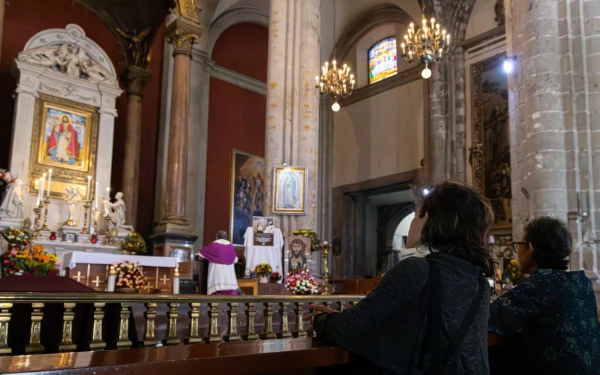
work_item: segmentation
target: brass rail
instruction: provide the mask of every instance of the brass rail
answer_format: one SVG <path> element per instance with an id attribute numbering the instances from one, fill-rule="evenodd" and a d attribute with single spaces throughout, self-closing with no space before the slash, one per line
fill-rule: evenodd
<path id="1" fill-rule="evenodd" d="M 341 311 L 356 304 L 364 296 L 212 296 L 190 295 L 141 295 L 102 293 L 1 293 L 0 298 L 0 355 L 21 354 L 17 351 L 33 354 L 55 351 L 68 352 L 80 350 L 96 350 L 137 348 L 147 346 L 189 344 L 204 342 L 210 343 L 226 341 L 269 339 L 307 336 L 301 316 L 308 311 L 310 303 L 324 304 Z M 25 336 L 26 342 L 25 348 L 17 349 L 10 347 L 9 327 L 13 322 L 12 309 L 19 305 L 31 305 L 29 327 L 19 326 L 18 336 Z M 51 323 L 61 325 L 60 335 L 55 342 L 43 343 L 41 337 L 47 323 L 44 317 L 47 308 L 59 305 L 62 309 L 62 321 Z M 89 304 L 92 312 L 78 318 L 89 322 L 90 331 L 85 343 L 75 343 L 73 333 L 75 329 L 73 323 L 78 313 L 76 305 Z M 105 314 L 109 305 L 119 307 L 114 321 L 108 328 Z M 131 328 L 137 333 L 137 327 L 130 327 L 131 322 L 142 322 L 142 338 L 132 337 Z M 162 336 L 157 335 L 158 319 L 166 322 L 166 330 Z M 107 342 L 106 330 L 114 330 L 114 338 Z M 145 309 L 136 316 L 133 309 L 134 305 Z M 290 321 L 294 327 L 290 330 Z"/>

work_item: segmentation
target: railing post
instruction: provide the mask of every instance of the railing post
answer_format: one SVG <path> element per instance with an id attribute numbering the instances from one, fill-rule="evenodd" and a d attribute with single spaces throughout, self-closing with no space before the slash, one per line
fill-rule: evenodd
<path id="1" fill-rule="evenodd" d="M 209 337 L 206 338 L 206 342 L 209 343 L 219 342 L 222 341 L 218 331 L 218 311 L 219 303 L 209 303 L 210 310 L 209 311 Z"/>
<path id="2" fill-rule="evenodd" d="M 199 333 L 199 321 L 200 313 L 199 309 L 201 305 L 200 303 L 189 303 L 190 310 L 188 314 L 190 318 L 190 336 L 183 341 L 187 344 L 201 343 L 202 339 Z"/>
<path id="3" fill-rule="evenodd" d="M 279 303 L 280 307 L 279 311 L 281 316 L 281 329 L 280 338 L 287 338 L 292 337 L 292 333 L 289 331 L 288 316 L 288 303 L 284 301 Z"/>
<path id="4" fill-rule="evenodd" d="M 63 352 L 70 351 L 75 351 L 76 347 L 72 340 L 72 331 L 74 316 L 74 312 L 72 311 L 76 305 L 75 303 L 64 303 L 65 311 L 63 317 L 63 325 L 61 342 L 59 346 L 59 351 Z"/>
<path id="5" fill-rule="evenodd" d="M 337 301 L 337 306 L 338 304 L 337 310 L 340 312 L 344 310 L 345 308 L 345 306 L 344 301 Z"/>
<path id="6" fill-rule="evenodd" d="M 256 313 L 255 308 L 255 304 L 256 303 L 252 302 L 245 303 L 246 307 L 246 313 L 245 311 L 246 319 L 246 326 L 247 324 L 246 332 L 243 336 L 243 338 L 249 341 L 251 340 L 255 340 L 259 338 L 258 334 L 255 331 L 255 315 Z"/>
<path id="7" fill-rule="evenodd" d="M 92 333 L 92 341 L 90 345 L 90 350 L 101 350 L 105 349 L 106 345 L 102 340 L 102 321 L 104 317 L 104 313 L 103 309 L 106 303 L 94 303 L 95 310 L 93 317 L 94 321 Z"/>
<path id="8" fill-rule="evenodd" d="M 238 334 L 237 327 L 238 305 L 238 303 L 228 303 L 229 309 L 228 313 L 229 319 L 229 326 L 227 335 L 225 336 L 225 340 L 229 342 L 233 341 L 237 341 L 241 340 L 241 336 Z"/>
<path id="9" fill-rule="evenodd" d="M 26 347 L 26 353 L 37 353 L 42 352 L 46 349 L 40 344 L 41 332 L 41 322 L 43 318 L 43 312 L 41 311 L 44 307 L 44 303 L 32 303 L 33 313 L 32 311 L 31 318 L 32 322 L 30 332 L 30 343 Z"/>
<path id="10" fill-rule="evenodd" d="M 144 312 L 144 316 L 146 321 L 144 335 L 141 344 L 144 346 L 155 346 L 159 343 L 155 336 L 155 321 L 157 313 L 156 311 L 157 303 L 145 303 L 146 311 Z"/>
<path id="11" fill-rule="evenodd" d="M 294 304 L 296 308 L 295 307 L 296 321 L 296 325 L 297 337 L 301 338 L 302 337 L 307 337 L 307 333 L 304 329 L 303 317 L 304 313 L 304 302 L 295 302 Z"/>
<path id="12" fill-rule="evenodd" d="M 180 303 L 168 303 L 169 309 L 168 314 L 167 312 L 168 318 L 168 322 L 167 333 L 166 338 L 162 341 L 164 345 L 177 345 L 181 343 L 181 341 L 177 335 L 177 320 L 179 315 L 177 309 Z"/>
<path id="13" fill-rule="evenodd" d="M 0 355 L 7 354 L 12 354 L 12 349 L 8 345 L 8 329 L 11 316 L 10 310 L 14 305 L 11 303 L 2 303 L 0 306 Z"/>
<path id="14" fill-rule="evenodd" d="M 265 340 L 266 339 L 272 339 L 277 338 L 276 334 L 273 331 L 273 314 L 272 303 L 268 302 L 263 303 L 264 307 L 263 313 L 264 321 L 263 332 L 261 335 L 261 339 Z"/>
<path id="15" fill-rule="evenodd" d="M 119 332 L 117 346 L 118 349 L 126 349 L 131 347 L 132 343 L 129 339 L 128 333 L 129 329 L 129 318 L 131 314 L 129 310 L 130 304 L 126 303 L 121 303 L 121 307 L 119 328 Z"/>

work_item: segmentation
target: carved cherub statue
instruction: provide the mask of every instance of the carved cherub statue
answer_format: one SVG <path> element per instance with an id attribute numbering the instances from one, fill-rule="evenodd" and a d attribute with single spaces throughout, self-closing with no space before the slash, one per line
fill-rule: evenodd
<path id="1" fill-rule="evenodd" d="M 20 178 L 16 178 L 14 182 L 8 190 L 5 198 L 0 206 L 0 217 L 5 216 L 12 218 L 22 218 L 22 209 L 24 204 L 23 197 L 23 182 Z"/>
<path id="2" fill-rule="evenodd" d="M 123 229 L 129 231 L 133 231 L 133 226 L 124 224 L 126 220 L 125 216 L 125 212 L 126 208 L 125 203 L 122 198 L 124 193 L 118 191 L 115 196 L 115 201 L 116 202 L 112 203 L 104 198 L 105 212 L 111 210 L 107 213 L 111 219 L 111 224 L 118 229 Z"/>

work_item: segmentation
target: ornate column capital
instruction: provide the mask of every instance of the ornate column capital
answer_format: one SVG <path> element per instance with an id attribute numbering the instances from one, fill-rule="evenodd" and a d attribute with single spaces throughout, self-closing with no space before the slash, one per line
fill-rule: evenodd
<path id="1" fill-rule="evenodd" d="M 121 76 L 121 80 L 125 83 L 126 87 L 126 95 L 137 95 L 143 97 L 144 88 L 152 76 L 151 74 L 144 69 L 134 65 L 130 65 L 122 72 Z"/>
<path id="2" fill-rule="evenodd" d="M 174 49 L 173 55 L 182 54 L 192 57 L 192 46 L 199 42 L 199 37 L 202 31 L 199 24 L 192 24 L 181 19 L 177 19 L 170 24 L 167 28 L 166 36 L 167 42 L 173 45 Z"/>

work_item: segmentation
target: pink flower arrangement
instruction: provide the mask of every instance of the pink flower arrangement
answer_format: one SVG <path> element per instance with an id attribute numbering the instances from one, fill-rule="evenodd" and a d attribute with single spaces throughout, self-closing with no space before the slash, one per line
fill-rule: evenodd
<path id="1" fill-rule="evenodd" d="M 318 286 L 316 281 L 309 272 L 305 271 L 301 271 L 303 272 L 289 274 L 285 281 L 285 287 L 291 292 L 296 295 L 313 295 L 320 294 L 321 290 Z"/>
<path id="2" fill-rule="evenodd" d="M 147 282 L 141 266 L 136 263 L 131 263 L 128 261 L 123 262 L 125 263 L 115 264 L 114 266 L 117 272 L 117 277 L 116 288 L 126 288 L 138 290 L 146 290 L 147 286 Z"/>

